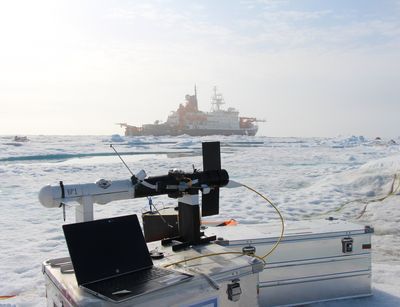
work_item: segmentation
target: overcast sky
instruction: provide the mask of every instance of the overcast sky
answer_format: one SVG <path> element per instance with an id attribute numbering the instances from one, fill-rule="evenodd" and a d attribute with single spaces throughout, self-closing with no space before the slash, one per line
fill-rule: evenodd
<path id="1" fill-rule="evenodd" d="M 192 94 L 196 83 L 200 110 L 209 111 L 213 85 L 225 96 L 226 107 L 236 107 L 242 116 L 256 116 L 268 121 L 260 125 L 259 134 L 269 136 L 322 136 L 355 135 L 393 137 L 400 136 L 400 1 L 337 0 L 327 1 L 306 0 L 180 1 L 84 1 L 22 1 L 0 1 L 0 134 L 22 135 L 41 134 L 123 134 L 123 130 L 114 123 L 123 122 L 138 125 L 166 119 L 169 113 L 184 101 L 185 94 Z"/>

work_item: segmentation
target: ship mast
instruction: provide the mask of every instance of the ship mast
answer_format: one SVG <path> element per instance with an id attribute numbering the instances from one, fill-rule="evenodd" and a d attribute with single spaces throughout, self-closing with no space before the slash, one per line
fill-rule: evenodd
<path id="1" fill-rule="evenodd" d="M 219 111 L 222 104 L 225 104 L 223 97 L 221 93 L 217 93 L 217 87 L 215 86 L 213 87 L 214 95 L 211 97 L 212 111 Z"/>

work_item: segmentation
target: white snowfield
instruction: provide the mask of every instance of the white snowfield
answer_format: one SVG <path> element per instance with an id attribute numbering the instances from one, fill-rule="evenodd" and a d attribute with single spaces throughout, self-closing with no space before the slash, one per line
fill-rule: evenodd
<path id="1" fill-rule="evenodd" d="M 67 221 L 63 221 L 62 210 L 57 208 L 47 209 L 39 204 L 38 195 L 40 188 L 47 184 L 57 184 L 62 180 L 64 184 L 94 182 L 101 178 L 113 180 L 130 178 L 130 174 L 108 145 L 112 142 L 135 174 L 143 168 L 149 176 L 162 175 L 174 168 L 191 171 L 193 166 L 202 169 L 201 150 L 201 141 L 220 140 L 222 147 L 222 163 L 232 179 L 250 186 L 269 197 L 281 210 L 286 220 L 310 220 L 331 216 L 374 227 L 372 269 L 373 297 L 314 304 L 313 306 L 400 306 L 400 144 L 400 140 L 368 139 L 361 137 L 314 138 L 224 137 L 210 137 L 196 138 L 185 136 L 170 138 L 164 137 L 128 138 L 117 136 L 29 136 L 30 142 L 14 144 L 11 136 L 0 136 L 0 296 L 15 296 L 0 300 L 0 306 L 46 306 L 44 280 L 41 270 L 41 263 L 47 259 L 68 255 L 61 227 L 62 223 L 74 223 L 74 207 L 70 206 L 66 208 Z M 275 212 L 258 196 L 244 188 L 221 189 L 220 216 L 208 218 L 218 220 L 232 218 L 243 224 L 262 223 L 279 219 Z M 147 200 L 143 198 L 116 202 L 103 206 L 95 204 L 95 218 L 140 213 L 147 207 Z M 175 200 L 160 195 L 152 200 L 159 207 L 174 204 Z"/>

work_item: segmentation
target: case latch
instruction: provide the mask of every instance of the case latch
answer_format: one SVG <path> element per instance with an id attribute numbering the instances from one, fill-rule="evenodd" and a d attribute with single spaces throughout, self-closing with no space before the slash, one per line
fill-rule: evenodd
<path id="1" fill-rule="evenodd" d="M 342 252 L 345 253 L 351 253 L 353 250 L 353 238 L 349 237 L 346 237 L 342 239 Z"/>
<path id="2" fill-rule="evenodd" d="M 238 279 L 234 280 L 233 279 L 232 283 L 227 285 L 227 289 L 228 299 L 235 302 L 239 300 L 242 292 Z"/>
<path id="3" fill-rule="evenodd" d="M 256 252 L 256 247 L 250 245 L 248 246 L 244 246 L 242 249 L 243 254 L 251 256 L 254 256 Z"/>

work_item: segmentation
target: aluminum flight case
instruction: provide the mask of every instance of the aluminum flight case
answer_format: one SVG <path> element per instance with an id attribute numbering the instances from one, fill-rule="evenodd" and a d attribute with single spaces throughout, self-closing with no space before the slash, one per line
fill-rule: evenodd
<path id="1" fill-rule="evenodd" d="M 114 303 L 104 300 L 85 291 L 78 286 L 68 257 L 64 258 L 49 260 L 43 263 L 42 268 L 45 277 L 47 304 L 48 307 L 85 306 L 116 306 L 120 307 L 131 306 L 139 306 L 143 307 L 156 306 L 197 307 L 214 307 L 221 306 L 232 307 L 241 306 L 245 307 L 252 306 L 258 306 L 257 291 L 259 272 L 263 270 L 263 262 L 255 258 L 233 254 L 206 257 L 185 262 L 172 268 L 187 272 L 195 276 L 190 280 L 161 290 L 146 294 L 118 303 Z M 155 266 L 164 266 L 168 264 L 202 255 L 231 251 L 217 244 L 212 244 L 197 246 L 178 252 L 173 252 L 171 247 L 162 247 L 159 242 L 148 243 L 149 250 L 157 249 L 157 251 L 165 253 L 163 259 L 153 261 Z"/>
<path id="2" fill-rule="evenodd" d="M 309 220 L 305 221 L 287 222 L 283 239 L 276 249 L 266 260 L 265 269 L 260 273 L 259 292 L 260 306 L 275 306 L 298 305 L 321 301 L 367 296 L 371 295 L 371 235 L 373 228 L 339 220 Z M 278 239 L 281 229 L 281 223 L 274 223 L 251 225 L 241 225 L 229 227 L 208 227 L 205 231 L 207 235 L 217 235 L 219 244 L 240 252 L 245 247 L 255 247 L 257 256 L 265 255 L 272 247 Z"/>

